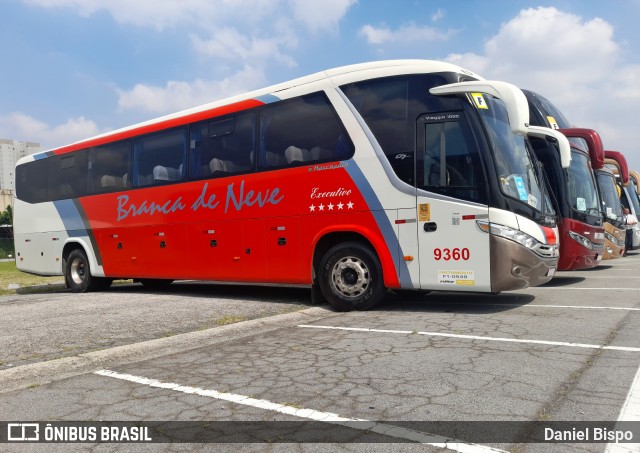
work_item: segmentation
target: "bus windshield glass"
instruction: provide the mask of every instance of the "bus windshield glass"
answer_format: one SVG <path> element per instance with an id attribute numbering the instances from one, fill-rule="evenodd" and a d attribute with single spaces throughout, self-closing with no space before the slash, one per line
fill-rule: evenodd
<path id="1" fill-rule="evenodd" d="M 571 124 L 560 110 L 553 104 L 548 100 L 542 96 L 537 94 L 535 95 L 539 102 L 542 110 L 547 116 L 547 121 L 551 122 L 550 116 L 555 120 L 555 124 L 560 128 L 570 128 Z"/>
<path id="2" fill-rule="evenodd" d="M 617 220 L 622 216 L 622 207 L 619 199 L 615 181 L 613 175 L 608 173 L 598 173 L 598 182 L 601 192 L 603 206 L 605 210 L 606 219 Z"/>
<path id="3" fill-rule="evenodd" d="M 567 172 L 568 176 L 567 183 L 567 193 L 569 204 L 573 210 L 581 214 L 585 214 L 600 217 L 600 211 L 598 205 L 598 195 L 595 181 L 591 169 L 589 157 L 583 153 L 577 152 L 572 152 L 572 160 Z"/>
<path id="4" fill-rule="evenodd" d="M 530 150 L 524 137 L 513 133 L 509 123 L 506 109 L 502 101 L 489 95 L 484 94 L 485 106 L 477 108 L 486 127 L 495 157 L 496 167 L 502 192 L 507 196 L 529 206 L 546 215 L 555 215 L 549 196 L 549 191 L 542 179 L 542 173 L 536 166 Z M 544 191 L 540 188 L 544 187 Z"/>
<path id="5" fill-rule="evenodd" d="M 634 208 L 636 216 L 640 215 L 640 202 L 638 198 L 637 188 L 633 179 L 630 179 L 630 184 L 627 188 L 628 197 L 627 197 Z"/>

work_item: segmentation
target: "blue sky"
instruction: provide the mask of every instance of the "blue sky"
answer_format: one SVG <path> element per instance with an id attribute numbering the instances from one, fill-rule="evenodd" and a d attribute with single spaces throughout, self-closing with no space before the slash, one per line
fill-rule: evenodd
<path id="1" fill-rule="evenodd" d="M 589 0 L 540 1 L 510 0 L 395 0 L 0 0 L 0 62 L 0 137 L 41 143 L 47 149 L 165 114 L 332 67 L 380 59 L 415 58 L 452 61 L 487 78 L 503 80 L 540 92 L 561 108 L 574 125 L 597 129 L 607 148 L 624 152 L 633 168 L 640 170 L 639 120 L 640 90 L 640 37 L 637 22 L 640 17 L 640 0 L 593 1 Z"/>

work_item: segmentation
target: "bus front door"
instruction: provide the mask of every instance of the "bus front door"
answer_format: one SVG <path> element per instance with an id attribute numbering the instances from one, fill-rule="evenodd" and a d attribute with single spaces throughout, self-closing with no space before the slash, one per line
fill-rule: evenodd
<path id="1" fill-rule="evenodd" d="M 417 228 L 420 269 L 420 288 L 427 290 L 441 290 L 486 292 L 491 290 L 490 273 L 490 236 L 479 228 L 477 221 L 488 221 L 488 207 L 486 203 L 486 188 L 481 159 L 471 132 L 462 112 L 452 112 L 434 115 L 424 115 L 418 119 L 416 156 L 417 212 Z"/>

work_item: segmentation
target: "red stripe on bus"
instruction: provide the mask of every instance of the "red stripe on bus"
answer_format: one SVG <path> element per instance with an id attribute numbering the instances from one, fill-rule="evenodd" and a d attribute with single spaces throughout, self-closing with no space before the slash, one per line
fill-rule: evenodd
<path id="1" fill-rule="evenodd" d="M 165 120 L 119 132 L 116 132 L 103 137 L 92 139 L 66 146 L 53 150 L 54 155 L 58 155 L 105 144 L 161 130 L 180 126 L 214 117 L 221 116 L 264 105 L 263 102 L 253 99 L 247 100 L 191 114 Z"/>

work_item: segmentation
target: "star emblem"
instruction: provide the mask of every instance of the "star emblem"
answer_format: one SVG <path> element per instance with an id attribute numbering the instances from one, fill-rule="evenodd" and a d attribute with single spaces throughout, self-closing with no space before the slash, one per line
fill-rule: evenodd
<path id="1" fill-rule="evenodd" d="M 333 210 L 334 206 L 332 203 L 329 203 L 328 206 L 327 206 L 329 210 Z"/>
<path id="2" fill-rule="evenodd" d="M 310 208 L 310 212 L 316 211 L 315 210 L 315 205 L 313 204 L 308 208 Z"/>
<path id="3" fill-rule="evenodd" d="M 324 211 L 324 207 L 326 207 L 322 204 L 321 203 L 318 207 L 320 211 Z"/>
<path id="4" fill-rule="evenodd" d="M 337 204 L 338 210 L 342 210 L 344 205 L 345 204 L 342 204 L 341 202 Z"/>
<path id="5" fill-rule="evenodd" d="M 352 202 L 348 202 L 347 205 L 348 209 L 353 209 L 354 203 Z"/>

